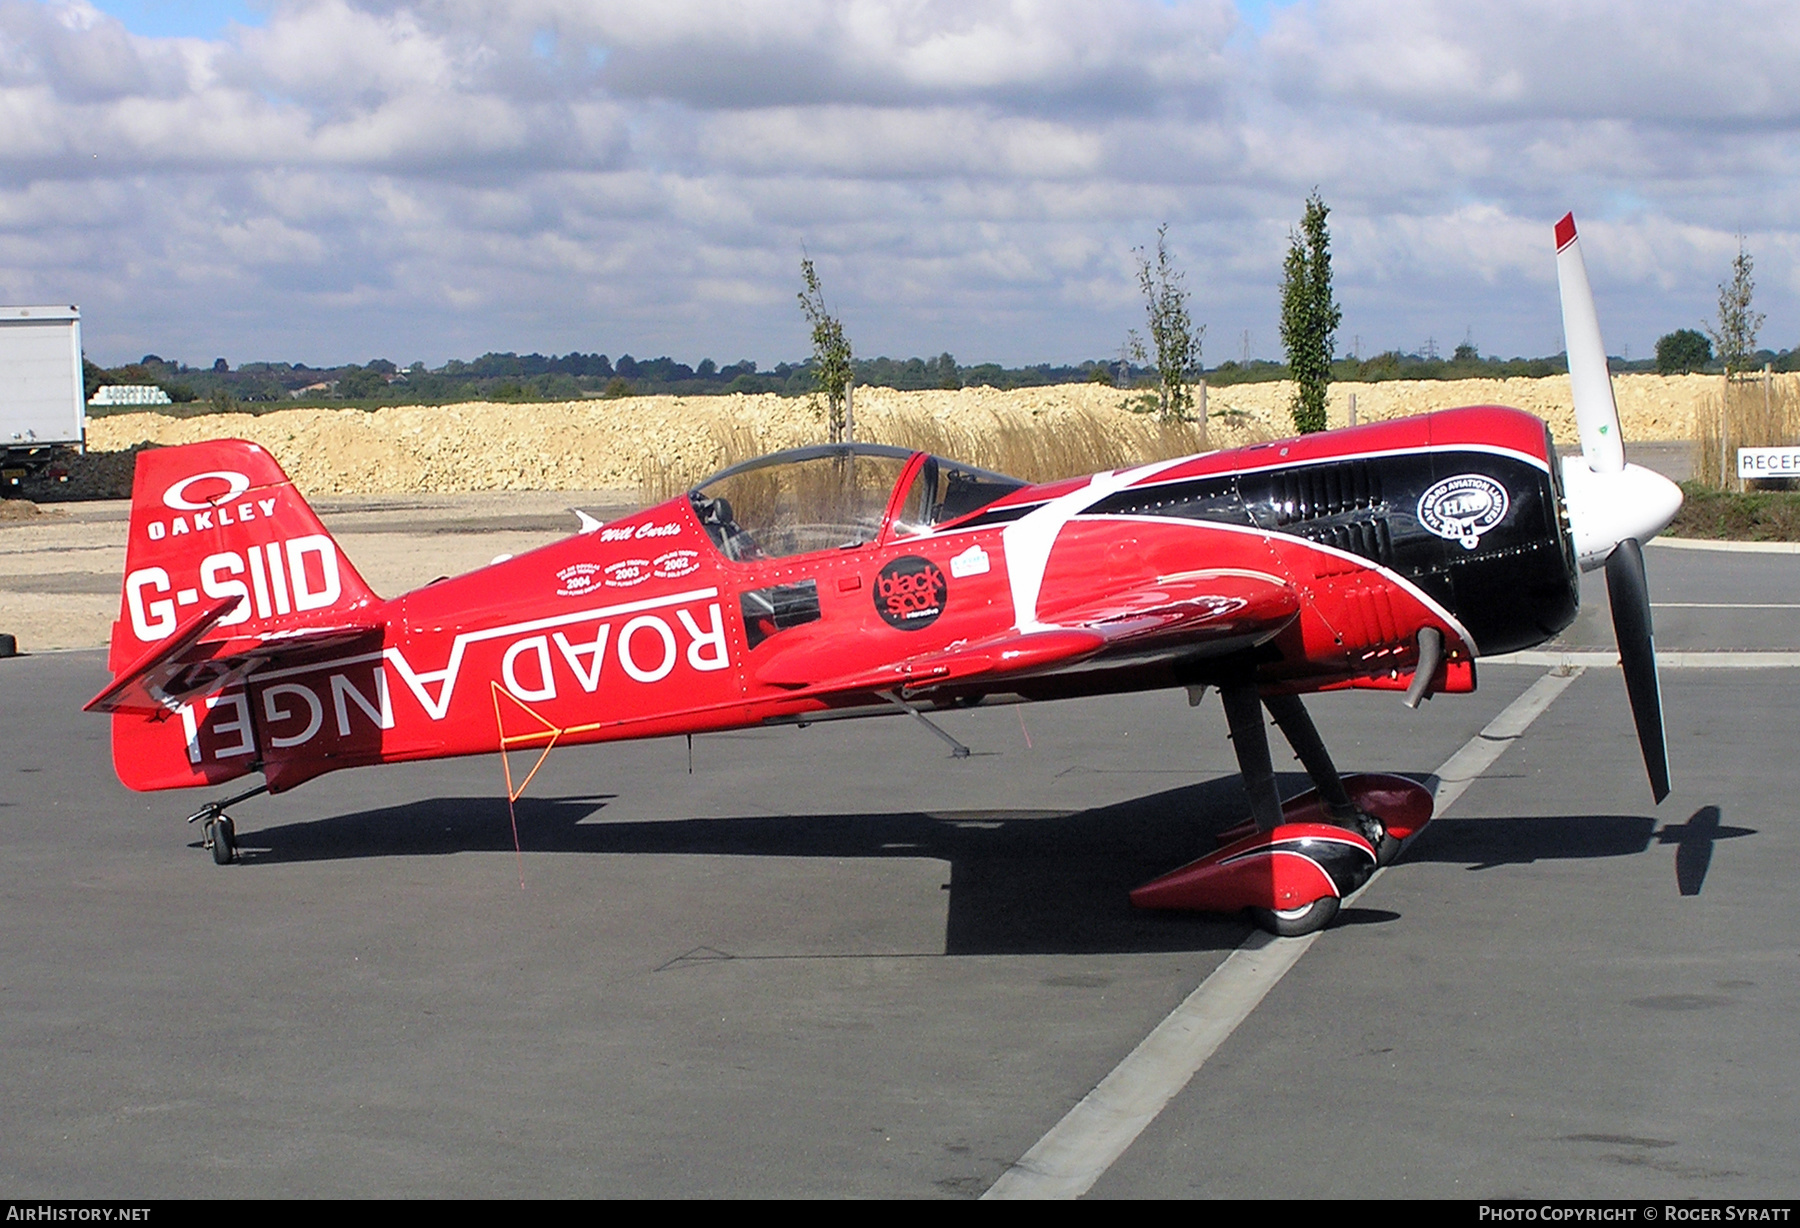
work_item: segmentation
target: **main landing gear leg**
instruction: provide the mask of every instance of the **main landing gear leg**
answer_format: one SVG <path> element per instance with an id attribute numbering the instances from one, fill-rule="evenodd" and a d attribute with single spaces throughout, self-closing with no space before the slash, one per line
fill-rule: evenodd
<path id="1" fill-rule="evenodd" d="M 1250 801 L 1252 819 L 1259 832 L 1270 832 L 1282 822 L 1282 807 L 1274 775 L 1260 699 L 1254 683 L 1228 685 L 1221 688 L 1221 696 L 1244 787 Z"/>
<path id="2" fill-rule="evenodd" d="M 1254 822 L 1220 834 L 1220 848 L 1131 892 L 1138 907 L 1227 913 L 1245 909 L 1257 925 L 1279 936 L 1298 937 L 1323 928 L 1337 915 L 1342 899 L 1362 886 L 1380 864 L 1390 861 L 1406 838 L 1429 822 L 1433 805 L 1431 792 L 1404 777 L 1364 774 L 1341 778 L 1299 699 L 1286 695 L 1263 700 L 1247 678 L 1220 689 Z M 1307 769 L 1316 788 L 1282 804 L 1276 789 L 1263 714 L 1265 704 Z"/>
<path id="3" fill-rule="evenodd" d="M 187 818 L 187 822 L 203 821 L 203 846 L 210 850 L 216 865 L 228 865 L 236 859 L 237 851 L 234 822 L 225 812 L 226 808 L 269 791 L 266 784 L 221 801 L 209 803 Z"/>
<path id="4" fill-rule="evenodd" d="M 1222 686 L 1221 695 L 1256 833 L 1234 841 L 1214 854 L 1138 890 L 1132 898 L 1142 906 L 1183 906 L 1222 911 L 1245 906 L 1256 925 L 1280 936 L 1301 936 L 1325 927 L 1338 913 L 1341 889 L 1331 881 L 1325 868 L 1300 857 L 1319 872 L 1298 882 L 1282 882 L 1272 859 L 1278 850 L 1307 845 L 1308 830 L 1286 824 L 1272 764 L 1261 698 L 1254 683 L 1247 680 Z M 1158 901 L 1159 886 L 1167 893 L 1166 902 Z"/>
<path id="5" fill-rule="evenodd" d="M 1378 865 L 1389 865 L 1399 851 L 1401 842 L 1387 833 L 1380 820 L 1360 810 L 1352 800 L 1315 726 L 1298 695 L 1268 696 L 1263 702 L 1299 758 L 1313 783 L 1326 812 L 1333 822 L 1362 834 L 1376 848 Z"/>
<path id="6" fill-rule="evenodd" d="M 1221 686 L 1221 696 L 1254 827 L 1248 825 L 1220 834 L 1221 848 L 1134 890 L 1132 898 L 1136 906 L 1217 912 L 1247 911 L 1256 925 L 1281 937 L 1301 937 L 1323 928 L 1337 916 L 1342 898 L 1362 885 L 1377 866 L 1375 842 L 1383 833 L 1377 823 L 1372 838 L 1365 836 L 1366 817 L 1339 776 L 1301 703 L 1289 696 L 1265 700 L 1247 675 Z M 1314 794 L 1283 806 L 1275 780 L 1264 713 L 1265 703 L 1318 786 Z"/>

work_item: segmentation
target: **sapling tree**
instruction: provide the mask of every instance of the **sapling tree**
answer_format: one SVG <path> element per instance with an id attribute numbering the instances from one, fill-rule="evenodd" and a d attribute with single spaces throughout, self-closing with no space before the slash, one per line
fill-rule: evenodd
<path id="1" fill-rule="evenodd" d="M 1196 328 L 1191 322 L 1184 276 L 1175 265 L 1166 244 L 1168 226 L 1166 222 L 1158 229 L 1154 260 L 1141 248 L 1133 249 L 1137 257 L 1139 282 L 1145 301 L 1150 346 L 1134 329 L 1128 335 L 1127 348 L 1130 357 L 1145 363 L 1153 358 L 1158 377 L 1156 409 L 1160 418 L 1171 423 L 1187 419 L 1195 403 L 1189 379 L 1200 369 L 1203 326 Z"/>
<path id="2" fill-rule="evenodd" d="M 852 377 L 852 349 L 840 320 L 828 311 L 819 279 L 810 258 L 802 258 L 803 291 L 797 297 L 810 328 L 813 347 L 813 373 L 817 390 L 826 400 L 829 442 L 842 442 L 845 434 L 846 392 Z"/>
<path id="3" fill-rule="evenodd" d="M 1315 190 L 1307 200 L 1298 232 L 1290 232 L 1290 248 L 1283 267 L 1281 336 L 1296 388 L 1291 406 L 1295 427 L 1302 434 L 1326 429 L 1326 393 L 1331 380 L 1335 333 L 1342 315 L 1332 296 L 1328 219 L 1329 210 Z"/>

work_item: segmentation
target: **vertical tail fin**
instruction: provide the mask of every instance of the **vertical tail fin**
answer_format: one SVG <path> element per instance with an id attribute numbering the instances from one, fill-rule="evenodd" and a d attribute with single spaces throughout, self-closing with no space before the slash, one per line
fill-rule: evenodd
<path id="1" fill-rule="evenodd" d="M 226 598 L 238 599 L 207 633 L 207 639 L 267 639 L 326 629 L 352 621 L 356 612 L 378 601 L 274 459 L 260 445 L 228 440 L 144 451 L 137 456 L 121 612 L 112 635 L 110 662 L 115 672 L 170 637 L 193 614 Z"/>
<path id="2" fill-rule="evenodd" d="M 260 666 L 334 642 L 381 634 L 377 599 L 275 461 L 260 446 L 242 441 L 217 441 L 140 452 L 135 475 L 121 610 L 113 629 L 109 661 L 115 679 L 87 708 L 112 714 L 114 768 L 127 787 L 144 790 L 220 783 L 262 768 L 265 751 L 242 679 Z"/>

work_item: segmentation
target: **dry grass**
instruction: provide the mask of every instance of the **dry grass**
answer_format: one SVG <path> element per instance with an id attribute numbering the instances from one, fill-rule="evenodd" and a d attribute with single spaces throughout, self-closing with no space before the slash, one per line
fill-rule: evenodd
<path id="1" fill-rule="evenodd" d="M 1764 376 L 1755 373 L 1735 381 L 1706 398 L 1693 423 L 1694 480 L 1703 487 L 1718 490 L 1737 490 L 1742 487 L 1736 475 L 1736 448 L 1745 447 L 1791 446 L 1800 443 L 1800 380 L 1793 375 Z"/>
<path id="2" fill-rule="evenodd" d="M 793 438 L 764 429 L 741 419 L 715 412 L 706 430 L 713 448 L 703 457 L 685 457 L 669 458 L 653 451 L 644 456 L 640 465 L 640 495 L 646 506 L 662 502 L 692 489 L 713 473 L 755 457 L 817 440 Z"/>
<path id="3" fill-rule="evenodd" d="M 1143 415 L 1104 414 L 1090 409 L 1072 409 L 1045 415 L 992 410 L 985 416 L 948 418 L 926 412 L 882 411 L 857 418 L 858 439 L 933 453 L 1037 483 L 1192 454 L 1208 450 L 1207 426 L 1198 422 L 1164 423 Z M 641 469 L 641 492 L 647 503 L 664 500 L 693 487 L 713 472 L 772 451 L 818 441 L 788 438 L 721 415 L 709 425 L 714 449 L 709 467 L 672 463 L 657 455 L 646 456 Z M 1230 435 L 1217 443 L 1236 446 L 1273 437 L 1249 419 L 1213 431 Z"/>
<path id="4" fill-rule="evenodd" d="M 1206 428 L 1199 422 L 1166 424 L 1144 416 L 1118 417 L 1080 409 L 1048 418 L 992 413 L 990 422 L 948 421 L 924 415 L 882 415 L 867 423 L 869 436 L 876 441 L 936 453 L 1030 481 L 1042 482 L 1196 453 L 1207 450 Z"/>

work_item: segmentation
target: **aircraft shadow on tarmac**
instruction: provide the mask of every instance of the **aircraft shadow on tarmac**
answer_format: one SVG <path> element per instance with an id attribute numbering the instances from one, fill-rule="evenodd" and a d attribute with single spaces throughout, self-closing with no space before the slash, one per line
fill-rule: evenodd
<path id="1" fill-rule="evenodd" d="M 949 864 L 945 954 L 1105 953 L 1233 949 L 1243 941 L 1248 924 L 1238 919 L 1139 911 L 1129 904 L 1128 890 L 1214 847 L 1210 834 L 1245 818 L 1248 807 L 1235 775 L 1081 812 L 991 811 L 840 813 L 608 822 L 603 815 L 609 796 L 521 799 L 516 806 L 521 846 L 527 851 L 626 855 L 936 859 Z M 438 798 L 293 824 L 242 830 L 238 839 L 245 864 L 511 850 L 512 840 L 504 796 Z"/>
<path id="2" fill-rule="evenodd" d="M 852 813 L 607 822 L 602 815 L 611 795 L 521 799 L 516 806 L 520 844 L 527 851 L 627 855 L 939 859 L 950 866 L 945 954 L 1069 954 L 1231 949 L 1242 942 L 1247 926 L 1238 919 L 1137 910 L 1129 904 L 1128 890 L 1214 847 L 1213 834 L 1247 818 L 1248 805 L 1235 775 L 1078 812 L 981 811 Z M 1716 840 L 1753 833 L 1719 826 L 1719 810 L 1707 806 L 1685 824 L 1657 829 L 1653 819 L 1621 816 L 1448 820 L 1432 824 L 1408 850 L 1405 860 L 1468 863 L 1471 869 L 1549 859 L 1621 856 L 1645 852 L 1653 843 L 1676 844 L 1682 894 L 1697 894 Z M 248 865 L 361 858 L 508 851 L 513 843 L 503 797 L 443 797 L 239 833 L 241 854 Z M 1390 911 L 1351 908 L 1339 924 L 1367 924 L 1396 919 Z M 1281 779 L 1284 794 L 1301 792 L 1308 782 L 1296 775 Z"/>
<path id="3" fill-rule="evenodd" d="M 1514 818 L 1448 818 L 1432 822 L 1406 850 L 1405 862 L 1460 863 L 1475 871 L 1540 861 L 1624 856 L 1644 853 L 1654 846 L 1674 846 L 1676 887 L 1683 897 L 1700 894 L 1717 841 L 1755 835 L 1755 829 L 1723 826 L 1718 806 L 1703 806 L 1683 823 L 1664 823 L 1647 816 L 1599 815 Z"/>

